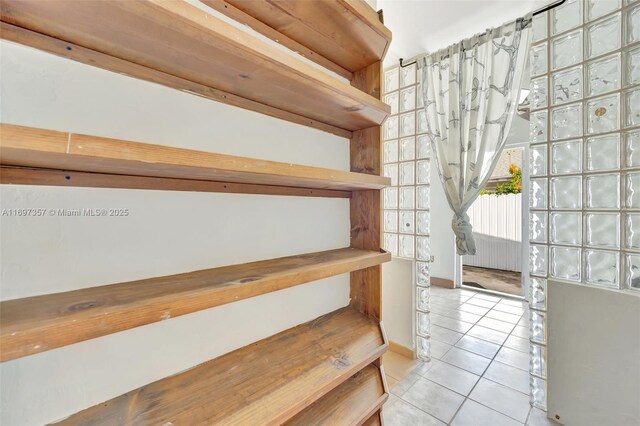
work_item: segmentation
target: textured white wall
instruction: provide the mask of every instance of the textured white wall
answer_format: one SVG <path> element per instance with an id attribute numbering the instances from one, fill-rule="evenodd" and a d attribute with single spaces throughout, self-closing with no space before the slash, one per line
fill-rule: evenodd
<path id="1" fill-rule="evenodd" d="M 126 218 L 2 218 L 0 222 L 2 263 L 0 295 L 3 300 L 48 293 L 345 246 L 349 245 L 349 200 L 250 195 L 21 186 L 1 186 L 1 208 L 34 207 L 116 207 L 129 208 L 132 214 Z M 0 45 L 1 60 L 1 122 L 54 129 L 346 170 L 349 166 L 349 141 L 329 134 L 66 60 L 4 41 Z M 153 381 L 175 373 L 348 304 L 348 274 L 312 283 L 0 364 L 1 425 L 32 425 L 50 422 Z"/>
<path id="2" fill-rule="evenodd" d="M 414 336 L 413 332 L 414 316 L 413 303 L 414 275 L 414 261 L 409 259 L 393 258 L 392 262 L 386 263 L 382 266 L 383 275 L 382 306 L 382 313 L 385 329 L 389 340 L 393 342 L 409 348 L 414 348 Z"/>

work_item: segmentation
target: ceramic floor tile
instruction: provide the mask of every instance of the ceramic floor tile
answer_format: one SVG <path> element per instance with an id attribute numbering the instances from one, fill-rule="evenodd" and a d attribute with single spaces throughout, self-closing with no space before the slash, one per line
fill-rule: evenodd
<path id="1" fill-rule="evenodd" d="M 452 310 L 442 314 L 441 315 L 451 318 L 463 321 L 469 323 L 475 323 L 482 318 L 482 316 L 457 309 L 458 310 Z"/>
<path id="2" fill-rule="evenodd" d="M 465 289 L 463 289 L 459 292 L 463 295 L 469 296 L 470 297 L 474 296 L 479 293 L 478 292 Z"/>
<path id="3" fill-rule="evenodd" d="M 398 382 L 398 380 L 386 374 L 385 375 L 389 389 L 392 390 Z"/>
<path id="4" fill-rule="evenodd" d="M 386 426 L 413 426 L 417 425 L 434 426 L 445 426 L 445 424 L 423 411 L 400 399 L 395 401 L 391 404 L 387 403 L 382 411 L 384 422 Z"/>
<path id="5" fill-rule="evenodd" d="M 426 373 L 424 377 L 445 387 L 463 395 L 467 396 L 480 377 L 467 371 L 443 362 L 436 360 L 434 366 Z"/>
<path id="6" fill-rule="evenodd" d="M 431 357 L 437 359 L 442 358 L 453 346 L 436 340 L 431 339 L 430 343 L 430 347 Z"/>
<path id="7" fill-rule="evenodd" d="M 435 340 L 452 345 L 453 345 L 464 335 L 462 334 L 449 329 L 435 325 L 431 325 L 431 340 Z"/>
<path id="8" fill-rule="evenodd" d="M 526 422 L 530 407 L 529 396 L 510 388 L 483 378 L 482 377 L 473 390 L 470 396 L 471 399 L 512 418 L 522 423 Z"/>
<path id="9" fill-rule="evenodd" d="M 487 300 L 486 299 L 482 299 L 477 296 L 475 296 L 467 301 L 466 303 L 486 308 L 493 308 L 496 304 L 496 302 Z"/>
<path id="10" fill-rule="evenodd" d="M 520 351 L 528 354 L 530 351 L 530 344 L 529 340 L 514 335 L 510 335 L 506 340 L 504 344 L 506 347 Z"/>
<path id="11" fill-rule="evenodd" d="M 395 386 L 391 391 L 394 394 L 401 397 L 409 388 L 415 384 L 418 379 L 423 377 L 414 370 L 414 371 L 398 381 L 398 382 Z"/>
<path id="12" fill-rule="evenodd" d="M 520 326 L 527 328 L 529 327 L 529 316 L 527 315 L 523 315 L 517 325 Z"/>
<path id="13" fill-rule="evenodd" d="M 398 380 L 401 380 L 412 372 L 414 368 L 416 368 L 420 361 L 410 359 L 394 352 L 388 351 L 382 356 L 383 366 L 386 374 L 393 377 Z"/>
<path id="14" fill-rule="evenodd" d="M 480 292 L 479 292 L 473 297 L 486 300 L 496 303 L 503 299 L 502 298 L 491 294 Z"/>
<path id="15" fill-rule="evenodd" d="M 522 370 L 497 361 L 493 361 L 482 377 L 509 387 L 528 395 L 530 389 L 529 384 L 529 373 Z"/>
<path id="16" fill-rule="evenodd" d="M 471 304 L 467 302 L 466 302 L 459 307 L 459 311 L 460 310 L 471 313 L 477 315 L 483 316 L 490 310 L 487 308 Z"/>
<path id="17" fill-rule="evenodd" d="M 477 325 L 495 330 L 504 333 L 508 334 L 512 331 L 515 326 L 515 323 L 509 323 L 491 318 L 485 317 L 478 321 Z"/>
<path id="18" fill-rule="evenodd" d="M 524 300 L 519 299 L 503 298 L 500 303 L 502 304 L 514 306 L 518 307 L 522 307 L 526 306 L 527 302 Z"/>
<path id="19" fill-rule="evenodd" d="M 429 414 L 446 423 L 450 423 L 455 414 L 464 401 L 464 397 L 434 382 L 424 379 L 419 379 L 405 394 L 402 398 L 417 407 Z M 415 423 L 416 425 L 421 423 Z"/>
<path id="20" fill-rule="evenodd" d="M 529 367 L 529 354 L 505 347 L 502 347 L 494 359 L 496 361 L 518 368 L 522 370 L 528 371 Z"/>
<path id="21" fill-rule="evenodd" d="M 455 309 L 459 307 L 462 303 L 454 300 L 445 299 L 441 298 L 432 298 L 430 302 L 430 305 L 437 306 L 449 309 Z"/>
<path id="22" fill-rule="evenodd" d="M 502 345 L 508 336 L 508 334 L 477 325 L 476 325 L 467 332 L 467 336 L 468 335 L 475 337 L 497 344 Z"/>
<path id="23" fill-rule="evenodd" d="M 510 305 L 500 302 L 494 306 L 494 309 L 500 311 L 517 315 L 522 315 L 525 311 L 526 307 L 514 306 Z"/>
<path id="24" fill-rule="evenodd" d="M 516 336 L 519 337 L 528 339 L 529 337 L 529 331 L 528 327 L 520 326 L 516 326 L 511 333 L 511 334 Z"/>
<path id="25" fill-rule="evenodd" d="M 483 340 L 469 335 L 466 335 L 457 342 L 455 346 L 460 348 L 474 353 L 488 358 L 493 358 L 497 353 L 500 348 L 500 345 Z"/>
<path id="26" fill-rule="evenodd" d="M 430 303 L 430 304 L 429 308 L 430 312 L 434 312 L 442 315 L 446 315 L 446 314 L 455 309 L 449 308 L 451 307 L 446 307 L 435 304 L 435 305 Z"/>
<path id="27" fill-rule="evenodd" d="M 496 411 L 482 405 L 474 401 L 467 399 L 462 406 L 452 422 L 452 426 L 517 426 L 522 424 Z"/>
<path id="28" fill-rule="evenodd" d="M 443 356 L 441 360 L 471 372 L 472 373 L 478 375 L 482 375 L 485 370 L 491 361 L 491 360 L 485 357 L 454 347 Z"/>
<path id="29" fill-rule="evenodd" d="M 422 376 L 435 364 L 431 361 L 426 362 L 420 361 L 419 365 L 412 371 Z"/>
<path id="30" fill-rule="evenodd" d="M 529 417 L 527 421 L 527 426 L 559 426 L 559 423 L 556 423 L 554 420 L 547 418 L 547 413 L 537 408 L 532 408 L 530 412 Z"/>
<path id="31" fill-rule="evenodd" d="M 457 332 L 464 333 L 468 331 L 473 325 L 473 324 L 447 317 L 439 314 L 431 313 L 431 324 L 440 326 Z"/>
<path id="32" fill-rule="evenodd" d="M 495 319 L 513 324 L 517 324 L 521 319 L 521 315 L 516 315 L 492 309 L 485 316 L 489 318 Z"/>

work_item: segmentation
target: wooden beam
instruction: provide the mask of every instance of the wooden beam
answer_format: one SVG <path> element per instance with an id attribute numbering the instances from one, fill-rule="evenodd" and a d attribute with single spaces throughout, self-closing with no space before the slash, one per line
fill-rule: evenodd
<path id="1" fill-rule="evenodd" d="M 72 170 L 84 172 L 202 181 L 241 183 L 247 184 L 349 191 L 357 189 L 381 187 L 388 183 L 388 178 L 350 172 L 284 163 L 178 148 L 42 129 L 3 124 L 0 127 L 0 165 L 61 170 Z"/>
<path id="2" fill-rule="evenodd" d="M 204 270 L 148 279 L 0 302 L 0 340 L 2 344 L 0 352 L 0 362 L 26 356 L 152 323 L 329 277 L 372 266 L 391 259 L 388 253 L 350 248 L 339 249 Z"/>
<path id="3" fill-rule="evenodd" d="M 227 354 L 182 373 L 153 383 L 73 415 L 58 423 L 62 425 L 146 424 L 165 425 L 169 423 L 177 425 L 215 424 L 242 425 L 272 425 L 284 423 L 330 392 L 381 355 L 387 346 L 386 339 L 377 322 L 351 308 L 347 307 Z"/>

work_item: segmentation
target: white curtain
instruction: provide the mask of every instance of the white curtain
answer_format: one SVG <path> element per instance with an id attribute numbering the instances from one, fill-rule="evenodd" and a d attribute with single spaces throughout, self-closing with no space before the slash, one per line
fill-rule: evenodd
<path id="1" fill-rule="evenodd" d="M 454 213 L 452 224 L 456 237 L 457 252 L 461 255 L 477 253 L 467 211 L 491 175 L 505 143 L 517 107 L 520 89 L 530 43 L 531 16 L 527 16 L 429 55 L 419 62 L 422 69 L 422 88 L 427 120 L 427 128 L 438 170 L 448 201 Z"/>

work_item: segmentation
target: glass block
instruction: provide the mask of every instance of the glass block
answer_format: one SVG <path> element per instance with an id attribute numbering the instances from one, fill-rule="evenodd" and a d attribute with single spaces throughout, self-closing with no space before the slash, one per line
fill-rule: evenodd
<path id="1" fill-rule="evenodd" d="M 636 172 L 631 173 L 626 173 L 624 177 L 625 187 L 625 207 L 630 208 L 636 209 L 640 208 L 640 173 Z"/>
<path id="2" fill-rule="evenodd" d="M 416 182 L 418 184 L 430 184 L 430 160 L 421 160 L 416 162 L 417 171 Z"/>
<path id="3" fill-rule="evenodd" d="M 422 109 L 418 111 L 417 116 L 417 133 L 424 133 L 428 132 L 428 128 L 427 124 L 426 113 L 424 109 Z"/>
<path id="4" fill-rule="evenodd" d="M 415 157 L 415 140 L 414 136 L 409 138 L 405 138 L 400 140 L 400 161 L 404 161 L 413 160 Z"/>
<path id="5" fill-rule="evenodd" d="M 389 252 L 394 256 L 398 255 L 398 235 L 394 233 L 385 233 L 384 236 L 384 249 Z"/>
<path id="6" fill-rule="evenodd" d="M 619 256 L 617 252 L 612 252 L 596 250 L 585 250 L 585 279 L 587 283 L 597 285 L 616 288 L 619 287 L 618 274 L 619 276 Z"/>
<path id="7" fill-rule="evenodd" d="M 431 254 L 430 247 L 430 238 L 423 236 L 416 236 L 416 260 L 429 261 Z"/>
<path id="8" fill-rule="evenodd" d="M 610 174 L 592 175 L 585 177 L 586 207 L 592 209 L 618 209 L 620 204 L 619 187 L 619 174 Z"/>
<path id="9" fill-rule="evenodd" d="M 640 40 L 640 5 L 627 11 L 627 15 L 626 34 L 625 39 L 628 45 L 629 44 Z"/>
<path id="10" fill-rule="evenodd" d="M 532 275 L 543 276 L 547 276 L 548 247 L 543 245 L 538 245 L 530 244 L 530 272 Z"/>
<path id="11" fill-rule="evenodd" d="M 547 213 L 539 212 L 534 212 L 530 214 L 530 241 L 534 242 L 545 243 L 547 242 Z"/>
<path id="12" fill-rule="evenodd" d="M 587 66 L 587 83 L 588 85 L 587 92 L 589 96 L 598 95 L 607 92 L 617 90 L 620 88 L 620 79 L 621 69 L 620 54 L 616 54 L 590 63 Z"/>
<path id="13" fill-rule="evenodd" d="M 417 331 L 420 336 L 424 337 L 428 337 L 430 334 L 430 314 L 423 312 L 417 312 Z"/>
<path id="14" fill-rule="evenodd" d="M 530 208 L 535 209 L 546 209 L 547 205 L 547 179 L 530 179 Z"/>
<path id="15" fill-rule="evenodd" d="M 415 164 L 416 163 L 412 162 L 399 163 L 399 181 L 400 185 L 415 185 Z"/>
<path id="16" fill-rule="evenodd" d="M 621 0 L 588 0 L 586 5 L 587 11 L 587 16 L 588 20 L 594 20 L 598 18 L 616 10 L 620 8 L 621 4 Z"/>
<path id="17" fill-rule="evenodd" d="M 407 234 L 414 234 L 415 230 L 415 215 L 414 211 L 401 210 L 399 213 L 399 232 Z"/>
<path id="18" fill-rule="evenodd" d="M 414 110 L 416 106 L 416 86 L 413 86 L 408 88 L 400 90 L 400 111 L 403 112 Z"/>
<path id="19" fill-rule="evenodd" d="M 394 163 L 390 164 L 388 164 L 384 165 L 383 170 L 383 175 L 391 179 L 391 186 L 397 186 L 398 184 L 398 164 Z"/>
<path id="20" fill-rule="evenodd" d="M 583 98 L 582 91 L 582 85 L 583 75 L 582 66 L 570 69 L 553 74 L 553 103 L 556 104 L 579 100 Z"/>
<path id="21" fill-rule="evenodd" d="M 539 45 L 533 46 L 531 49 L 531 60 L 530 58 L 531 74 L 533 76 L 542 74 L 546 73 L 548 68 L 547 59 L 547 42 Z"/>
<path id="22" fill-rule="evenodd" d="M 398 232 L 398 212 L 395 210 L 384 210 L 384 232 Z"/>
<path id="23" fill-rule="evenodd" d="M 635 130 L 624 133 L 625 143 L 625 166 L 630 168 L 631 167 L 640 167 L 640 130 Z"/>
<path id="24" fill-rule="evenodd" d="M 417 201 L 417 209 L 430 209 L 430 186 L 417 186 L 416 189 L 417 197 L 416 195 Z"/>
<path id="25" fill-rule="evenodd" d="M 546 397 L 546 381 L 543 379 L 534 376 L 530 376 L 530 404 L 534 407 L 538 408 L 545 411 L 547 410 Z"/>
<path id="26" fill-rule="evenodd" d="M 550 224 L 550 242 L 553 244 L 559 244 L 580 245 L 582 240 L 582 229 L 581 222 L 582 218 L 580 213 L 567 212 L 565 213 L 551 213 L 549 218 Z"/>
<path id="27" fill-rule="evenodd" d="M 589 213 L 585 215 L 585 244 L 594 247 L 600 247 L 616 249 L 619 248 L 620 220 L 618 213 Z"/>
<path id="28" fill-rule="evenodd" d="M 535 112 L 530 114 L 530 134 L 531 142 L 543 142 L 547 141 L 547 110 L 543 111 Z"/>
<path id="29" fill-rule="evenodd" d="M 575 141 L 559 142 L 551 143 L 551 170 L 552 174 L 563 174 L 580 172 L 582 169 L 582 140 L 573 140 Z"/>
<path id="30" fill-rule="evenodd" d="M 547 145 L 535 145 L 530 148 L 531 155 L 530 158 L 530 174 L 533 176 L 537 176 L 546 175 L 547 171 Z"/>
<path id="31" fill-rule="evenodd" d="M 416 289 L 417 290 L 416 295 L 416 302 L 417 302 L 416 306 L 419 311 L 427 312 L 429 311 L 430 291 L 430 287 L 425 287 L 417 286 Z"/>
<path id="32" fill-rule="evenodd" d="M 430 353 L 430 339 L 422 337 L 417 337 L 417 355 L 420 360 L 427 362 L 431 360 Z"/>
<path id="33" fill-rule="evenodd" d="M 544 39 L 547 37 L 547 14 L 545 11 L 544 13 L 537 15 L 533 17 L 533 43 Z"/>
<path id="34" fill-rule="evenodd" d="M 384 139 L 386 140 L 393 139 L 398 137 L 398 116 L 391 116 L 386 119 L 383 125 L 384 131 L 383 129 Z"/>
<path id="35" fill-rule="evenodd" d="M 612 134 L 603 136 L 588 138 L 585 143 L 586 159 L 586 169 L 590 171 L 611 170 L 619 169 L 620 151 L 619 134 Z"/>
<path id="36" fill-rule="evenodd" d="M 388 187 L 384 189 L 384 208 L 389 209 L 398 209 L 398 187 Z"/>
<path id="37" fill-rule="evenodd" d="M 416 211 L 416 233 L 419 235 L 430 235 L 430 215 L 428 211 Z"/>
<path id="38" fill-rule="evenodd" d="M 625 81 L 627 85 L 636 84 L 640 83 L 640 47 L 633 49 L 626 52 L 626 70 Z"/>
<path id="39" fill-rule="evenodd" d="M 408 187 L 399 187 L 399 209 L 415 209 L 415 193 L 413 185 Z"/>
<path id="40" fill-rule="evenodd" d="M 391 115 L 398 114 L 399 108 L 399 96 L 398 92 L 393 92 L 386 95 L 385 95 L 384 99 L 384 103 L 385 103 L 391 107 Z"/>
<path id="41" fill-rule="evenodd" d="M 587 102 L 587 133 L 591 134 L 609 132 L 619 129 L 619 94 L 617 94 L 591 100 Z"/>
<path id="42" fill-rule="evenodd" d="M 426 287 L 430 286 L 430 278 L 429 263 L 427 262 L 416 261 L 416 275 L 417 285 L 420 286 Z"/>
<path id="43" fill-rule="evenodd" d="M 415 63 L 411 65 L 400 69 L 400 81 L 401 87 L 412 85 L 416 83 L 416 74 L 417 68 Z"/>
<path id="44" fill-rule="evenodd" d="M 418 86 L 418 90 L 416 94 L 416 102 L 417 108 L 421 109 L 424 105 L 422 92 L 420 91 L 420 87 L 422 86 Z M 420 82 L 421 78 L 421 72 L 419 72 L 418 75 L 418 79 Z"/>
<path id="45" fill-rule="evenodd" d="M 547 77 L 544 77 L 531 80 L 531 84 L 532 102 L 531 106 L 534 109 L 542 108 L 547 106 Z"/>
<path id="46" fill-rule="evenodd" d="M 628 126 L 636 126 L 640 125 L 640 89 L 636 89 L 625 92 L 625 125 Z"/>
<path id="47" fill-rule="evenodd" d="M 581 176 L 572 176 L 570 177 L 562 177 L 552 178 L 550 183 L 551 209 L 580 209 L 582 205 L 581 194 Z"/>
<path id="48" fill-rule="evenodd" d="M 577 30 L 556 39 L 552 42 L 552 65 L 553 69 L 557 69 L 567 67 L 582 62 L 582 30 Z"/>
<path id="49" fill-rule="evenodd" d="M 416 137 L 417 145 L 417 158 L 427 158 L 431 157 L 431 148 L 430 141 L 426 135 L 420 135 Z"/>
<path id="50" fill-rule="evenodd" d="M 625 255 L 624 280 L 625 278 L 626 287 L 632 289 L 640 290 L 640 255 L 636 254 L 626 253 Z"/>
<path id="51" fill-rule="evenodd" d="M 582 104 L 574 104 L 572 105 L 555 108 L 552 111 L 551 138 L 555 140 L 560 139 L 574 138 L 582 135 Z"/>
<path id="52" fill-rule="evenodd" d="M 415 250 L 414 235 L 398 235 L 398 256 L 406 258 L 413 258 Z"/>
<path id="53" fill-rule="evenodd" d="M 633 213 L 629 213 L 625 215 L 625 248 L 633 250 L 640 250 L 640 214 Z"/>
<path id="54" fill-rule="evenodd" d="M 557 7 L 552 10 L 552 24 L 553 34 L 557 34 L 578 26 L 582 24 L 582 0 L 568 0 L 562 5 Z"/>
<path id="55" fill-rule="evenodd" d="M 389 141 L 384 141 L 384 152 L 383 157 L 385 163 L 393 163 L 398 161 L 398 140 L 393 140 Z"/>
<path id="56" fill-rule="evenodd" d="M 400 137 L 406 136 L 410 136 L 415 134 L 415 112 L 411 112 L 400 115 Z"/>
<path id="57" fill-rule="evenodd" d="M 530 336 L 530 340 L 535 343 L 544 344 L 546 343 L 546 313 L 538 311 L 531 310 L 529 316 Z"/>
<path id="58" fill-rule="evenodd" d="M 547 347 L 533 343 L 530 346 L 530 363 L 529 370 L 532 375 L 544 378 L 546 378 L 546 348 Z"/>
<path id="59" fill-rule="evenodd" d="M 607 18 L 589 25 L 586 29 L 586 51 L 589 58 L 601 55 L 620 48 L 621 30 L 621 15 L 619 13 Z"/>
<path id="60" fill-rule="evenodd" d="M 529 288 L 530 294 L 530 307 L 537 309 L 546 309 L 547 280 L 542 278 L 530 277 L 530 284 Z"/>
<path id="61" fill-rule="evenodd" d="M 579 248 L 565 247 L 560 247 L 552 246 L 550 252 L 550 276 L 555 278 L 579 282 L 581 279 L 581 251 Z"/>
<path id="62" fill-rule="evenodd" d="M 384 75 L 385 75 L 384 82 L 385 80 L 384 88 L 387 93 L 399 89 L 399 69 L 400 68 L 396 67 L 386 71 Z"/>

